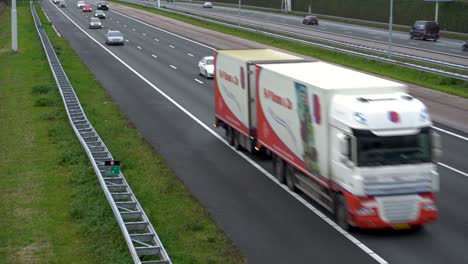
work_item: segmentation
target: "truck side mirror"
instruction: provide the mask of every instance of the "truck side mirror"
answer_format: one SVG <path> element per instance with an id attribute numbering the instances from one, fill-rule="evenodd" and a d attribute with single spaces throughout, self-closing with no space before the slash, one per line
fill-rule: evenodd
<path id="1" fill-rule="evenodd" d="M 442 155 L 442 147 L 441 138 L 439 134 L 434 132 L 431 133 L 432 143 L 432 152 L 433 160 L 437 161 L 440 160 L 440 159 Z"/>
<path id="2" fill-rule="evenodd" d="M 348 157 L 349 155 L 349 136 L 345 134 L 341 133 L 336 137 L 338 137 L 339 151 L 340 155 L 345 156 L 343 157 Z"/>

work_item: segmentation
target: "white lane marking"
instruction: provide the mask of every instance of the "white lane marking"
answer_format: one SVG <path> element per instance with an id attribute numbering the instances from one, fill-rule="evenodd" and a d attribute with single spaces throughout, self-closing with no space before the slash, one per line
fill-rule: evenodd
<path id="1" fill-rule="evenodd" d="M 194 79 L 195 81 L 201 84 L 203 84 L 203 82 L 197 79 Z"/>
<path id="2" fill-rule="evenodd" d="M 57 36 L 61 38 L 62 37 L 60 33 L 58 31 L 53 24 L 51 24 L 53 29 L 54 29 L 55 33 L 56 31 Z"/>
<path id="3" fill-rule="evenodd" d="M 124 27 L 127 27 L 126 23 L 125 25 L 124 23 Z"/>
<path id="4" fill-rule="evenodd" d="M 134 31 L 137 29 L 133 28 L 131 29 Z"/>
<path id="5" fill-rule="evenodd" d="M 158 42 L 159 42 L 159 39 L 155 39 L 157 38 L 153 39 Z"/>
<path id="6" fill-rule="evenodd" d="M 110 17 L 111 20 L 114 18 Z"/>
<path id="7" fill-rule="evenodd" d="M 152 57 L 157 58 L 157 56 L 153 54 L 152 53 Z"/>
<path id="8" fill-rule="evenodd" d="M 175 47 L 171 45 L 168 46 L 174 49 Z"/>
<path id="9" fill-rule="evenodd" d="M 127 39 L 124 40 L 127 42 L 129 42 L 129 40 Z"/>
<path id="10" fill-rule="evenodd" d="M 173 69 L 177 69 L 178 68 L 172 65 L 169 66 L 173 68 Z"/>
<path id="11" fill-rule="evenodd" d="M 141 50 L 142 48 L 139 46 L 136 47 Z"/>
<path id="12" fill-rule="evenodd" d="M 190 53 L 187 53 L 188 56 L 193 57 L 194 57 L 194 55 Z"/>
<path id="13" fill-rule="evenodd" d="M 146 33 L 142 33 L 143 37 L 144 36 L 148 35 Z"/>
<path id="14" fill-rule="evenodd" d="M 437 130 L 452 136 L 459 138 L 463 140 L 468 141 L 468 137 L 465 137 L 455 133 L 449 131 L 435 126 L 433 126 L 431 127 Z"/>
<path id="15" fill-rule="evenodd" d="M 118 20 L 116 23 L 120 23 Z"/>
<path id="16" fill-rule="evenodd" d="M 420 45 L 418 43 L 412 42 L 407 42 L 410 44 L 415 45 Z"/>
<path id="17" fill-rule="evenodd" d="M 460 170 L 454 168 L 450 166 L 440 162 L 438 162 L 438 164 L 446 168 L 456 172 L 466 177 L 468 177 L 468 173 L 466 173 Z"/>
<path id="18" fill-rule="evenodd" d="M 110 11 L 120 15 L 130 19 L 138 22 L 142 24 L 152 28 L 166 33 L 179 38 L 199 45 L 212 50 L 215 50 L 215 48 L 201 43 L 190 39 L 176 34 L 160 28 L 154 26 L 139 20 L 132 17 L 116 11 L 112 10 Z"/>

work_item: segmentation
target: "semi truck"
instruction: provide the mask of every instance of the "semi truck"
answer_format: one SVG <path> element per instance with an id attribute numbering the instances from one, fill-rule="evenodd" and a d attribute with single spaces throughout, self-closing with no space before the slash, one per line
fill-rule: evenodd
<path id="1" fill-rule="evenodd" d="M 214 87 L 215 91 L 215 127 L 224 127 L 228 142 L 238 150 L 245 150 L 252 153 L 261 152 L 271 157 L 272 173 L 280 183 L 285 184 L 290 190 L 303 192 L 315 202 L 335 215 L 337 224 L 347 230 L 355 228 L 373 229 L 382 228 L 405 229 L 418 228 L 437 219 L 437 210 L 435 194 L 439 189 L 439 176 L 435 162 L 441 155 L 440 137 L 431 129 L 432 123 L 427 109 L 423 103 L 409 94 L 406 85 L 321 61 L 308 61 L 295 56 L 267 49 L 254 50 L 218 50 L 214 51 L 215 65 Z"/>

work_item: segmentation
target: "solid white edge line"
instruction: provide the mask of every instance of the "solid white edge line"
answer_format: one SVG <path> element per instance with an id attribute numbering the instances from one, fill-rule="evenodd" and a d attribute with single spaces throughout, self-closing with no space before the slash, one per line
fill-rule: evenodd
<path id="1" fill-rule="evenodd" d="M 468 141 L 468 137 L 465 137 L 455 133 L 449 131 L 435 126 L 433 126 L 431 127 L 446 134 L 459 138 L 463 140 Z"/>
<path id="2" fill-rule="evenodd" d="M 294 197 L 306 207 L 331 226 L 341 234 L 346 234 L 345 237 L 361 249 L 365 248 L 371 250 L 346 231 L 341 228 L 318 209 L 309 203 L 297 194 L 292 192 L 284 185 L 279 183 L 276 178 L 258 164 L 256 163 L 245 154 L 236 150 L 221 136 L 200 120 L 181 105 L 174 100 L 143 76 L 108 49 L 102 44 L 95 39 L 68 16 L 63 11 L 59 10 L 62 14 L 70 20 L 75 26 L 112 56 L 126 67 L 161 95 L 178 108 L 203 128 L 219 140 L 225 145 L 239 155 L 246 161 L 261 172 L 280 187 Z M 375 253 L 367 254 L 381 264 L 387 264 L 389 263 Z M 356 241 L 363 245 L 359 246 L 353 242 Z"/>
<path id="3" fill-rule="evenodd" d="M 130 16 L 124 14 L 117 11 L 111 10 L 111 12 L 113 12 L 130 19 L 138 22 L 142 24 L 152 28 L 166 33 L 174 36 L 185 40 L 199 45 L 212 50 L 215 50 L 215 48 L 209 46 L 196 41 L 190 39 L 176 34 L 163 29 L 157 27 L 149 24 L 145 22 L 141 21 Z"/>
<path id="4" fill-rule="evenodd" d="M 153 54 L 152 53 L 152 57 L 157 58 L 157 56 Z"/>
<path id="5" fill-rule="evenodd" d="M 466 177 L 468 177 L 468 173 L 466 173 L 460 170 L 454 168 L 450 166 L 440 162 L 438 162 L 438 164 L 444 167 L 460 174 Z"/>
<path id="6" fill-rule="evenodd" d="M 58 31 L 53 24 L 51 24 L 53 29 L 54 29 L 55 33 L 56 31 L 57 36 L 61 38 L 62 37 Z"/>
<path id="7" fill-rule="evenodd" d="M 177 69 L 177 67 L 173 65 L 170 65 L 170 67 L 174 68 L 172 69 Z"/>
<path id="8" fill-rule="evenodd" d="M 197 79 L 194 79 L 195 81 L 201 84 L 203 84 L 203 82 Z"/>

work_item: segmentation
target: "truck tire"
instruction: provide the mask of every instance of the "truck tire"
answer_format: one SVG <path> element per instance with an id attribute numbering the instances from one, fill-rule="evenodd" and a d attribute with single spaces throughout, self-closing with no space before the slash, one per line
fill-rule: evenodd
<path id="1" fill-rule="evenodd" d="M 233 145 L 237 151 L 241 150 L 240 139 L 240 133 L 234 130 L 233 131 Z"/>
<path id="2" fill-rule="evenodd" d="M 297 192 L 298 190 L 296 186 L 296 178 L 295 173 L 296 169 L 293 166 L 287 165 L 286 172 L 285 180 L 286 182 L 287 188 L 293 192 Z"/>
<path id="3" fill-rule="evenodd" d="M 232 128 L 231 127 L 227 127 L 226 131 L 226 135 L 229 143 L 232 147 L 234 144 L 234 136 L 233 133 L 234 135 L 233 131 L 234 132 Z"/>
<path id="4" fill-rule="evenodd" d="M 336 223 L 343 229 L 347 231 L 352 231 L 353 227 L 349 224 L 348 219 L 348 212 L 347 203 L 345 197 L 340 194 L 336 196 L 336 200 L 335 213 Z"/>
<path id="5" fill-rule="evenodd" d="M 276 155 L 273 154 L 273 159 L 272 157 L 273 165 L 273 171 L 275 176 L 280 183 L 283 184 L 285 183 L 285 164 L 283 160 Z"/>

